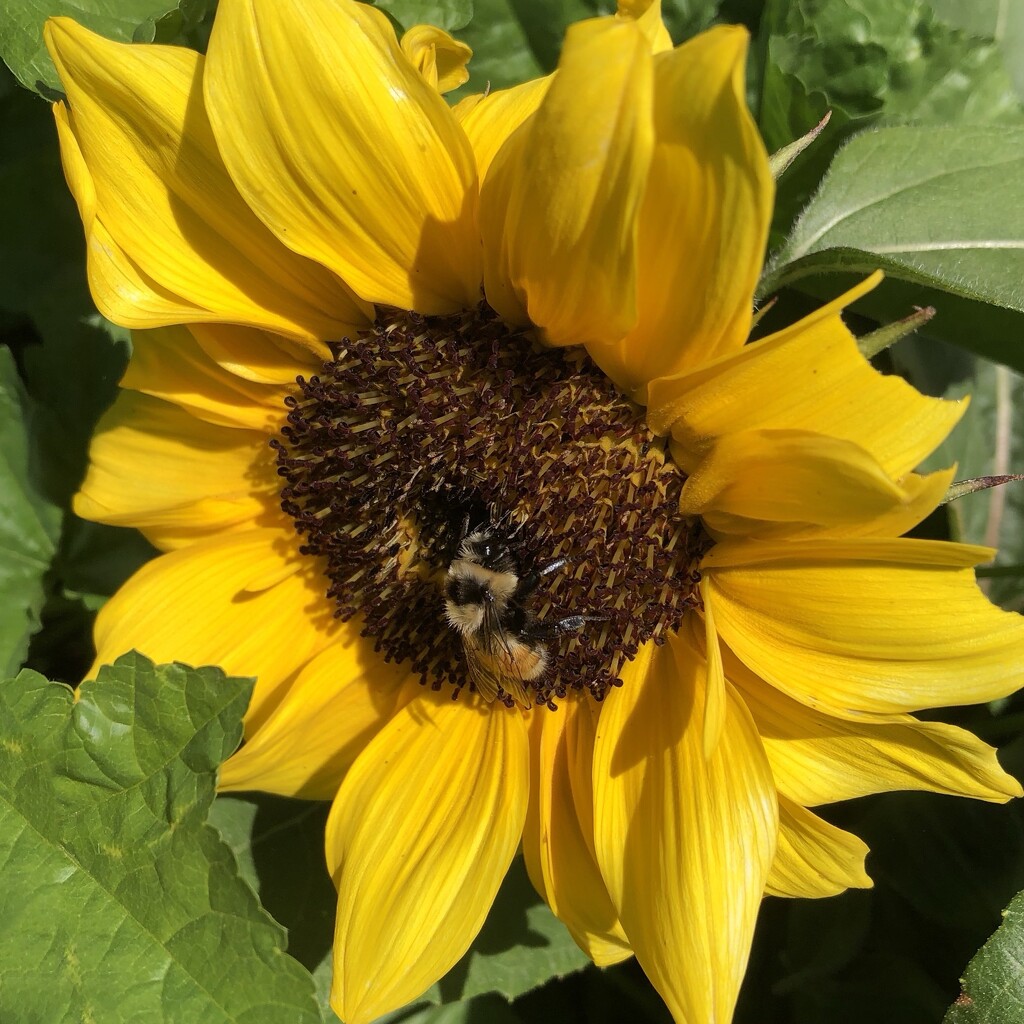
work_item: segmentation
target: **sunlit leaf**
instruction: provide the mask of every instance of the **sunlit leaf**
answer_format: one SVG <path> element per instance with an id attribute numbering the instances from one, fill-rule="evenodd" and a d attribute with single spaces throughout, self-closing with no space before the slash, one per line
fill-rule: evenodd
<path id="1" fill-rule="evenodd" d="M 1018 201 L 1024 187 L 1024 129 L 973 127 L 895 127 L 866 132 L 853 139 L 836 158 L 819 191 L 798 220 L 788 239 L 774 256 L 759 289 L 765 296 L 784 284 L 799 282 L 802 289 L 810 276 L 842 272 L 863 275 L 881 266 L 891 278 L 913 286 L 898 293 L 908 305 L 934 305 L 938 313 L 930 330 L 941 332 L 957 299 L 982 316 L 988 304 L 1010 311 L 1018 330 L 993 334 L 968 322 L 952 339 L 1016 367 L 1024 367 L 1024 345 L 1020 340 L 1024 309 L 1024 205 Z M 870 312 L 880 297 L 871 295 L 862 305 Z M 904 306 L 899 316 L 913 312 Z"/>
<path id="2" fill-rule="evenodd" d="M 769 0 L 762 21 L 760 47 L 765 55 L 759 122 L 770 150 L 779 149 L 808 132 L 828 111 L 832 113 L 831 123 L 780 185 L 775 221 L 777 231 L 784 231 L 815 188 L 839 146 L 854 132 L 879 122 L 898 123 L 912 122 L 977 124 L 995 122 L 1024 123 L 1024 109 L 1008 75 L 1002 53 L 993 38 L 979 37 L 937 17 L 926 0 Z"/>
<path id="3" fill-rule="evenodd" d="M 0 1020 L 130 1021 L 136 1024 L 246 1023 L 312 1024 L 320 1020 L 309 975 L 283 952 L 284 932 L 260 908 L 249 886 L 240 879 L 234 856 L 204 819 L 214 795 L 216 765 L 237 746 L 252 681 L 226 678 L 219 670 L 154 665 L 132 653 L 80 688 L 78 701 L 70 689 L 27 671 L 0 686 L 0 860 L 4 865 L 4 884 L 0 889 L 0 964 L 5 965 L 0 992 Z"/>

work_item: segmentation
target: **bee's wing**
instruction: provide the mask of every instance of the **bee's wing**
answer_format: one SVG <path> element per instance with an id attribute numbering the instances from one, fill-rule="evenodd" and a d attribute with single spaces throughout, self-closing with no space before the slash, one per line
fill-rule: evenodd
<path id="1" fill-rule="evenodd" d="M 497 699 L 501 688 L 501 680 L 490 664 L 491 660 L 473 644 L 466 642 L 464 646 L 469 675 L 483 699 L 490 703 Z"/>
<path id="2" fill-rule="evenodd" d="M 470 674 L 479 692 L 490 703 L 499 697 L 499 689 L 512 697 L 515 702 L 525 709 L 530 709 L 532 705 L 528 688 L 521 675 L 505 630 L 497 616 L 488 608 L 485 612 L 481 628 L 483 648 L 478 648 L 472 643 L 464 643 Z M 498 649 L 505 654 L 507 672 L 499 671 L 498 666 L 501 653 L 489 653 Z"/>
<path id="3" fill-rule="evenodd" d="M 504 691 L 508 693 L 519 706 L 526 710 L 530 709 L 532 705 L 528 689 L 517 670 L 514 666 L 511 672 L 501 677 L 500 683 Z"/>

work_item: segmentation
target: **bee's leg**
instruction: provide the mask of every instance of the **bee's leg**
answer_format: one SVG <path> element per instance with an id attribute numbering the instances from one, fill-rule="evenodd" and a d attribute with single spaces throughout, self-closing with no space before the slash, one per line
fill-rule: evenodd
<path id="1" fill-rule="evenodd" d="M 530 639 L 537 640 L 546 640 L 553 639 L 564 634 L 578 632 L 583 628 L 587 621 L 591 621 L 595 617 L 577 615 L 567 617 L 551 622 L 535 622 L 530 625 L 528 632 Z"/>
<path id="2" fill-rule="evenodd" d="M 569 562 L 569 558 L 559 558 L 536 571 L 532 571 L 520 579 L 515 592 L 515 597 L 520 600 L 527 598 L 535 591 L 542 578 L 564 567 Z"/>
<path id="3" fill-rule="evenodd" d="M 566 557 L 562 557 L 544 566 L 539 572 L 538 576 L 545 576 L 557 571 L 567 565 L 570 560 Z"/>
<path id="4" fill-rule="evenodd" d="M 584 626 L 586 622 L 591 620 L 593 617 L 577 615 L 566 617 L 551 624 L 555 635 L 579 632 Z"/>

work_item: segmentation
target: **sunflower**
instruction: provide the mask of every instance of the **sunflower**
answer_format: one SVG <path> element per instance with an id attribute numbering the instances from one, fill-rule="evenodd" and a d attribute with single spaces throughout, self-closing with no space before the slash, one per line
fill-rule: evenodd
<path id="1" fill-rule="evenodd" d="M 922 708 L 991 700 L 1012 692 L 1024 627 L 981 595 L 971 566 L 992 556 L 986 548 L 902 537 L 941 501 L 953 472 L 914 473 L 961 416 L 963 404 L 925 397 L 866 363 L 840 314 L 875 278 L 781 332 L 747 343 L 774 193 L 768 159 L 743 99 L 745 32 L 720 26 L 672 49 L 655 1 L 571 26 L 554 75 L 448 106 L 440 91 L 463 81 L 468 51 L 436 29 L 415 28 L 400 41 L 382 13 L 352 1 L 221 0 L 206 58 L 181 48 L 111 43 L 62 18 L 49 21 L 46 38 L 68 96 L 54 107 L 66 175 L 85 225 L 91 292 L 104 315 L 133 330 L 134 352 L 117 400 L 100 425 L 75 510 L 87 519 L 139 528 L 161 551 L 106 604 L 96 623 L 97 665 L 135 648 L 158 661 L 181 660 L 257 677 L 242 748 L 223 766 L 220 787 L 332 800 L 325 854 L 338 894 L 331 1004 L 347 1023 L 361 1024 L 416 997 L 460 959 L 474 937 L 520 844 L 534 886 L 597 965 L 635 956 L 678 1022 L 728 1021 L 733 1011 L 762 895 L 818 897 L 867 884 L 864 844 L 809 808 L 887 789 L 925 789 L 1000 802 L 1022 791 L 973 734 L 910 714 Z M 575 630 L 547 637 L 548 670 L 529 681 L 526 699 L 484 699 L 443 610 L 448 567 L 472 516 L 499 532 L 515 567 L 538 566 L 528 612 L 540 624 L 573 618 Z"/>

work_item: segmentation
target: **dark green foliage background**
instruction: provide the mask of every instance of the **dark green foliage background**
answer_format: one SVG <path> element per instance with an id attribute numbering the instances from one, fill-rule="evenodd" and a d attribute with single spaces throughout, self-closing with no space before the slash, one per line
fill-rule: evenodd
<path id="1" fill-rule="evenodd" d="M 53 1007 L 89 1008 L 98 1022 L 121 1019 L 143 991 L 148 1019 L 174 1019 L 180 1005 L 140 986 L 141 960 L 116 954 L 75 974 L 68 952 L 77 935 L 97 935 L 138 914 L 154 939 L 146 953 L 181 968 L 179 953 L 159 937 L 168 899 L 196 899 L 194 879 L 207 872 L 213 901 L 250 921 L 249 928 L 220 928 L 197 903 L 184 917 L 205 922 L 195 948 L 213 941 L 218 956 L 184 958 L 199 991 L 207 986 L 227 1020 L 274 1020 L 244 1002 L 276 999 L 281 1021 L 325 1017 L 334 897 L 321 860 L 324 807 L 264 797 L 218 797 L 204 825 L 216 764 L 237 738 L 246 684 L 215 674 L 126 663 L 73 707 L 67 690 L 40 678 L 76 683 L 91 662 L 91 623 L 97 609 L 153 551 L 137 533 L 82 522 L 70 510 L 95 422 L 113 397 L 131 345 L 128 336 L 98 316 L 87 295 L 81 227 L 63 181 L 48 100 L 60 85 L 40 43 L 44 16 L 66 12 L 113 38 L 205 46 L 215 0 L 6 0 L 0 14 L 0 161 L 0 654 L 5 682 L 0 689 L 0 846 L 5 907 L 33 906 L 31 921 L 8 910 L 0 943 L 0 1016 L 48 1022 Z M 931 303 L 938 313 L 926 328 L 879 357 L 879 365 L 932 394 L 975 396 L 967 416 L 930 464 L 959 463 L 959 478 L 1024 468 L 1024 221 L 1024 2 L 1009 0 L 664 0 L 664 16 L 677 42 L 717 22 L 743 22 L 752 32 L 747 94 L 770 151 L 786 146 L 831 110 L 829 126 L 782 178 L 761 298 L 778 297 L 761 330 L 788 323 L 878 265 L 888 279 L 849 316 L 858 334 Z M 875 888 L 820 902 L 766 900 L 737 1017 L 744 1024 L 1015 1022 L 1024 1021 L 1024 906 L 1013 895 L 1024 888 L 1024 811 L 921 794 L 893 794 L 827 809 L 830 819 L 867 839 Z M 598 972 L 575 948 L 515 868 L 471 953 L 418 1005 L 391 1017 L 414 1023 L 666 1020 L 667 1014 L 633 962 Z M 424 20 L 450 29 L 474 47 L 473 76 L 461 93 L 506 86 L 552 69 L 567 23 L 615 9 L 609 0 L 377 0 L 400 27 Z M 999 559 L 980 574 L 991 598 L 1011 610 L 1024 609 L 1024 489 L 969 495 L 923 524 L 925 534 L 999 544 Z M 138 888 L 112 889 L 98 904 L 76 898 L 109 869 L 86 850 L 131 838 L 137 814 L 97 816 L 98 796 L 129 802 L 147 789 L 192 797 L 178 858 L 152 871 L 179 820 L 180 805 L 156 806 L 149 839 L 121 851 Z M 1024 701 L 1016 697 L 996 705 L 943 713 L 1001 747 L 1004 766 L 1024 779 Z M 94 737 L 84 725 L 110 720 L 121 743 L 94 749 L 128 775 L 103 781 L 84 769 Z M 70 849 L 86 889 L 43 883 Z M 238 967 L 256 958 L 279 967 L 240 986 Z M 253 892 L 288 934 L 289 957 L 281 952 L 281 933 L 251 898 Z M 152 751 L 153 764 L 134 763 L 128 752 Z M 79 837 L 66 831 L 68 817 L 83 824 Z"/>

